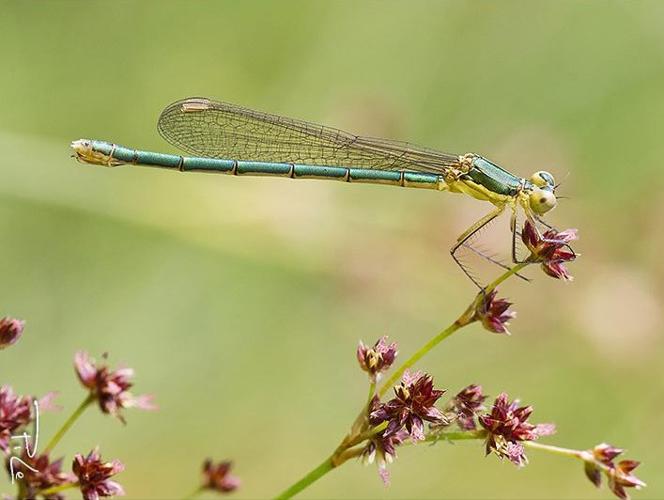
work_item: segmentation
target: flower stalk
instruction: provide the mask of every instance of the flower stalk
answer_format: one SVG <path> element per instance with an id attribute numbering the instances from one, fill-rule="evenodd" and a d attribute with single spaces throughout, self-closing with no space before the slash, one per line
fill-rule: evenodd
<path id="1" fill-rule="evenodd" d="M 492 292 L 501 284 L 509 278 L 517 273 L 529 264 L 528 262 L 522 262 L 509 269 L 477 294 L 474 300 L 468 307 L 455 321 L 432 338 L 401 365 L 395 371 L 379 390 L 379 395 L 384 395 L 402 376 L 405 371 L 410 368 L 441 342 L 449 337 L 457 331 L 477 320 L 476 313 L 478 306 L 484 298 Z"/>
<path id="2" fill-rule="evenodd" d="M 370 384 L 369 401 L 363 407 L 353 424 L 350 431 L 341 442 L 333 454 L 319 465 L 278 495 L 276 499 L 288 499 L 300 492 L 332 470 L 350 459 L 361 455 L 363 451 L 362 447 L 352 448 L 383 431 L 389 423 L 385 422 L 371 429 L 367 415 L 374 393 L 381 397 L 396 384 L 403 376 L 405 372 L 443 341 L 462 328 L 478 320 L 477 311 L 483 300 L 501 284 L 527 266 L 530 262 L 523 262 L 516 265 L 505 272 L 478 293 L 472 302 L 456 320 L 432 338 L 398 367 L 385 383 L 376 392 L 374 383 Z M 453 440 L 478 439 L 487 435 L 481 431 L 472 431 L 470 432 L 454 432 L 438 434 L 436 439 L 442 439 Z"/>
<path id="3" fill-rule="evenodd" d="M 39 491 L 39 495 L 45 497 L 43 498 L 48 498 L 68 489 L 76 488 L 79 486 L 78 482 L 71 482 L 55 486 Z"/>
<path id="4" fill-rule="evenodd" d="M 93 395 L 89 394 L 75 410 L 51 439 L 43 450 L 43 454 L 49 454 L 59 442 L 66 433 L 95 399 Z"/>

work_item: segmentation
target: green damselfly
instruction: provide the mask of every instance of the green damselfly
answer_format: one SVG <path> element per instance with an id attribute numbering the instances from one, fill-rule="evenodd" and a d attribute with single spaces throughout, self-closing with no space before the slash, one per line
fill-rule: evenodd
<path id="1" fill-rule="evenodd" d="M 514 175 L 487 159 L 473 153 L 454 155 L 402 142 L 354 135 L 340 130 L 295 119 L 265 113 L 205 98 L 188 98 L 173 103 L 164 109 L 158 121 L 158 131 L 168 142 L 194 156 L 183 156 L 131 149 L 103 141 L 81 139 L 71 143 L 77 159 L 83 162 L 111 167 L 128 164 L 159 167 L 187 172 L 192 171 L 224 173 L 237 176 L 246 175 L 278 176 L 294 179 L 324 179 L 355 183 L 369 183 L 461 193 L 495 205 L 492 210 L 473 224 L 458 237 L 450 252 L 454 260 L 476 285 L 481 286 L 459 259 L 457 253 L 461 247 L 466 247 L 497 265 L 506 266 L 471 246 L 470 239 L 507 209 L 511 210 L 512 262 L 519 262 L 516 249 L 518 210 L 522 210 L 528 219 L 550 228 L 541 218 L 557 205 L 554 177 L 547 171 L 537 171 L 528 179 Z"/>

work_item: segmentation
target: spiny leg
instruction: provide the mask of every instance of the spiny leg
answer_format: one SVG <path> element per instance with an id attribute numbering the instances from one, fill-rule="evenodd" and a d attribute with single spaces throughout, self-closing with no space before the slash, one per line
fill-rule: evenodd
<path id="1" fill-rule="evenodd" d="M 534 219 L 539 223 L 544 226 L 548 229 L 556 231 L 558 230 L 553 226 L 544 221 L 543 219 L 536 214 L 533 214 Z"/>
<path id="2" fill-rule="evenodd" d="M 484 253 L 484 252 L 470 244 L 471 243 L 466 242 L 462 246 L 468 249 L 480 257 L 500 267 L 505 270 L 510 270 L 510 267 L 504 263 Z M 514 274 L 525 281 L 530 282 L 530 279 L 518 273 Z"/>
<path id="3" fill-rule="evenodd" d="M 450 254 L 457 265 L 461 268 L 464 273 L 478 288 L 482 289 L 483 287 L 468 271 L 464 265 L 460 261 L 456 255 L 456 253 L 461 246 L 472 236 L 497 217 L 504 211 L 505 206 L 503 205 L 497 207 L 489 213 L 484 216 L 472 225 L 458 237 L 457 242 L 450 250 Z"/>
<path id="4" fill-rule="evenodd" d="M 512 235 L 512 243 L 511 247 L 512 261 L 513 263 L 518 264 L 523 262 L 526 260 L 519 260 L 517 253 L 516 247 L 517 243 L 517 212 L 514 208 L 510 220 L 510 227 Z"/>

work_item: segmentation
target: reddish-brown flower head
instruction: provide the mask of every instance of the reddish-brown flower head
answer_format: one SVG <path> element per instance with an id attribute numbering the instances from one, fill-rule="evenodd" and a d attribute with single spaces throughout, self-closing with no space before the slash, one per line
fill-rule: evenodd
<path id="1" fill-rule="evenodd" d="M 64 484 L 74 482 L 76 479 L 73 474 L 62 471 L 62 457 L 52 463 L 47 455 L 37 455 L 31 458 L 24 449 L 23 454 L 13 459 L 7 456 L 6 465 L 8 472 L 15 475 L 20 472 L 23 476 L 20 480 L 25 492 L 25 498 L 36 498 L 39 491 Z M 54 494 L 43 497 L 49 500 L 60 500 L 65 497 L 60 494 Z"/>
<path id="2" fill-rule="evenodd" d="M 629 499 L 629 496 L 624 488 L 631 488 L 640 489 L 647 485 L 631 473 L 641 463 L 633 460 L 623 460 L 615 464 L 613 460 L 625 451 L 605 443 L 601 443 L 590 450 L 583 452 L 582 456 L 585 462 L 584 467 L 585 474 L 592 483 L 598 487 L 601 485 L 601 476 L 602 472 L 607 476 L 609 488 L 618 498 L 625 499 Z"/>
<path id="3" fill-rule="evenodd" d="M 120 412 L 124 408 L 134 407 L 147 410 L 155 410 L 156 406 L 151 395 L 134 396 L 127 390 L 134 384 L 131 380 L 135 372 L 129 368 L 121 368 L 117 370 L 111 370 L 105 365 L 96 366 L 95 362 L 85 351 L 78 351 L 75 356 L 74 364 L 79 379 L 84 386 L 89 389 L 92 395 L 97 401 L 102 411 L 112 415 L 124 422 L 124 418 Z"/>
<path id="4" fill-rule="evenodd" d="M 365 464 L 370 464 L 376 461 L 378 465 L 378 472 L 381 479 L 386 486 L 389 485 L 389 473 L 386 466 L 391 463 L 397 458 L 396 447 L 403 443 L 407 439 L 409 435 L 407 431 L 403 429 L 391 435 L 386 436 L 384 431 L 368 440 L 367 444 L 362 451 L 362 459 Z"/>
<path id="5" fill-rule="evenodd" d="M 487 397 L 483 394 L 481 385 L 471 384 L 458 393 L 450 402 L 450 409 L 456 416 L 456 421 L 459 427 L 463 430 L 476 430 L 476 425 L 475 416 L 481 411 L 486 410 L 483 403 Z"/>
<path id="6" fill-rule="evenodd" d="M 381 373 L 389 369 L 398 354 L 396 343 L 387 344 L 387 335 L 377 341 L 372 348 L 368 347 L 361 340 L 356 352 L 357 358 L 360 365 L 361 369 L 367 372 L 372 382 L 374 382 L 379 378 Z"/>
<path id="7" fill-rule="evenodd" d="M 576 229 L 568 229 L 560 232 L 550 229 L 540 236 L 538 231 L 535 226 L 530 220 L 526 220 L 521 234 L 522 240 L 532 254 L 527 259 L 532 262 L 539 262 L 544 272 L 552 277 L 569 281 L 573 279 L 563 263 L 575 260 L 577 254 L 570 248 L 569 243 L 579 238 Z"/>
<path id="8" fill-rule="evenodd" d="M 424 440 L 424 421 L 436 424 L 442 423 L 445 419 L 444 415 L 435 405 L 436 401 L 442 396 L 445 391 L 433 389 L 433 380 L 430 375 L 419 373 L 412 374 L 405 372 L 400 385 L 393 388 L 396 397 L 386 403 L 378 405 L 369 415 L 369 419 L 372 424 L 376 425 L 386 421 L 389 422 L 383 434 L 387 437 L 395 434 L 404 427 L 413 441 Z"/>
<path id="9" fill-rule="evenodd" d="M 543 436 L 553 434 L 555 430 L 554 424 L 542 424 L 534 425 L 527 422 L 533 410 L 530 406 L 518 407 L 518 400 L 510 402 L 507 394 L 501 393 L 496 399 L 490 413 L 482 415 L 478 417 L 479 422 L 488 432 L 486 444 L 486 454 L 493 452 L 501 458 L 507 458 L 519 467 L 525 465 L 527 461 L 521 441 L 531 441 Z"/>
<path id="10" fill-rule="evenodd" d="M 16 343 L 23 333 L 25 321 L 9 317 L 0 318 L 0 349 L 3 349 Z"/>
<path id="11" fill-rule="evenodd" d="M 240 485 L 240 479 L 230 473 L 232 462 L 228 461 L 222 461 L 214 464 L 211 459 L 206 459 L 203 465 L 203 488 L 223 493 L 229 493 L 237 489 Z"/>
<path id="12" fill-rule="evenodd" d="M 508 310 L 512 303 L 504 299 L 500 299 L 496 298 L 498 290 L 494 289 L 489 293 L 482 296 L 476 308 L 476 317 L 483 325 L 486 329 L 494 333 L 509 334 L 507 327 L 510 320 L 516 317 L 516 312 Z"/>
<path id="13" fill-rule="evenodd" d="M 613 465 L 613 460 L 618 456 L 624 452 L 625 450 L 614 447 L 607 443 L 601 443 L 593 448 L 592 453 L 594 457 L 597 461 L 609 466 Z"/>
<path id="14" fill-rule="evenodd" d="M 103 462 L 97 447 L 84 457 L 82 454 L 76 454 L 73 461 L 72 468 L 73 472 L 77 478 L 82 495 L 85 500 L 96 500 L 100 497 L 108 497 L 118 495 L 124 495 L 124 491 L 120 484 L 110 479 L 113 476 L 123 471 L 125 466 L 119 461 Z"/>
<path id="15" fill-rule="evenodd" d="M 609 486 L 611 490 L 618 498 L 625 499 L 629 499 L 629 496 L 625 490 L 625 488 L 631 488 L 640 489 L 646 486 L 646 483 L 642 481 L 632 474 L 633 470 L 640 465 L 640 462 L 631 460 L 621 460 L 609 474 Z"/>
<path id="16" fill-rule="evenodd" d="M 0 389 L 0 448 L 4 453 L 9 453 L 10 449 L 10 438 L 14 431 L 27 424 L 31 421 L 32 398 L 28 396 L 20 396 L 15 394 L 10 386 L 2 386 Z"/>

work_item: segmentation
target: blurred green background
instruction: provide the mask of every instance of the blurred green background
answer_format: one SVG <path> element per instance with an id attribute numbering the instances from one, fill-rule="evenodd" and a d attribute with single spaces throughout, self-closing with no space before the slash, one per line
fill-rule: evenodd
<path id="1" fill-rule="evenodd" d="M 402 139 L 454 152 L 476 151 L 524 176 L 544 167 L 565 181 L 559 192 L 569 196 L 548 219 L 561 227 L 579 227 L 582 258 L 569 267 L 577 280 L 565 285 L 531 269 L 532 284 L 514 281 L 502 288 L 519 312 L 510 337 L 492 335 L 474 326 L 443 344 L 420 364 L 451 392 L 477 381 L 493 396 L 503 390 L 535 406 L 534 422 L 557 422 L 559 433 L 546 442 L 585 449 L 604 440 L 629 449 L 629 456 L 645 462 L 637 473 L 651 485 L 636 498 L 662 498 L 664 383 L 662 327 L 664 180 L 664 2 L 360 2 L 0 1 L 0 152 L 1 313 L 28 320 L 22 342 L 0 355 L 0 381 L 25 394 L 59 390 L 67 413 L 85 396 L 72 371 L 72 353 L 81 348 L 137 369 L 136 393 L 155 393 L 160 412 L 129 412 L 128 426 L 89 410 L 58 450 L 68 457 L 99 444 L 105 458 L 120 458 L 128 468 L 119 478 L 131 498 L 179 498 L 197 484 L 203 458 L 232 458 L 243 483 L 235 498 L 258 498 L 274 495 L 320 461 L 338 443 L 366 394 L 366 382 L 353 357 L 358 338 L 370 342 L 385 334 L 398 341 L 404 358 L 458 314 L 476 292 L 446 253 L 458 233 L 490 207 L 473 200 L 434 192 L 307 181 L 178 174 L 150 169 L 107 169 L 79 164 L 70 158 L 69 141 L 88 136 L 143 149 L 173 151 L 156 133 L 155 122 L 163 106 L 185 96 L 202 95 L 368 134 Z M 525 471 L 484 456 L 479 442 L 403 449 L 392 469 L 392 487 L 384 489 L 374 469 L 351 463 L 325 477 L 301 496 L 308 498 L 607 498 L 585 479 L 580 463 L 532 451 Z M 41 435 L 54 433 L 66 414 L 44 414 Z"/>

